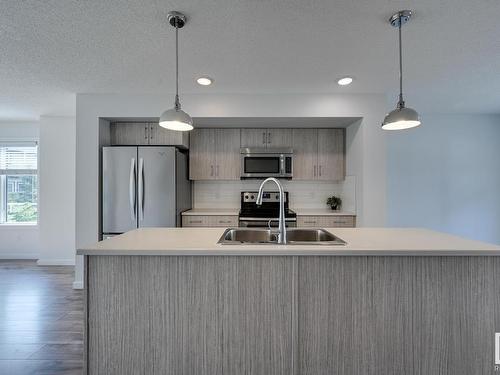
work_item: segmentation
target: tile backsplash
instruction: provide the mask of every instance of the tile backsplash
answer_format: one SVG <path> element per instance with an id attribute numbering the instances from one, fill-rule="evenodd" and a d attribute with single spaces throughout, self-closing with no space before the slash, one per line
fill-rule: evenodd
<path id="1" fill-rule="evenodd" d="M 290 207 L 311 208 L 326 208 L 326 199 L 332 195 L 339 195 L 343 202 L 341 210 L 356 213 L 355 180 L 355 176 L 346 176 L 345 180 L 340 182 L 322 181 L 295 181 L 281 180 L 285 190 L 289 192 L 290 202 Z M 261 180 L 242 180 L 240 181 L 195 181 L 193 185 L 193 208 L 238 208 L 240 205 L 240 191 L 257 191 Z M 275 186 L 271 183 L 266 187 L 270 190 L 277 190 Z"/>

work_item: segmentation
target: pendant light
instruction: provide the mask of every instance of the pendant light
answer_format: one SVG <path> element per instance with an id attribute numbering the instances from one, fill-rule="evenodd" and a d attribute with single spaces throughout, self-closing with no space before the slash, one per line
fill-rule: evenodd
<path id="1" fill-rule="evenodd" d="M 175 97 L 174 108 L 165 111 L 160 115 L 159 125 L 167 129 L 178 131 L 189 131 L 193 129 L 193 120 L 186 112 L 182 111 L 178 91 L 179 82 L 178 73 L 178 30 L 184 26 L 186 22 L 186 16 L 182 13 L 173 11 L 168 14 L 168 22 L 175 28 L 176 50 L 175 48 L 176 60 L 176 93 Z"/>
<path id="2" fill-rule="evenodd" d="M 387 130 L 399 130 L 412 128 L 420 125 L 421 123 L 418 113 L 413 109 L 406 107 L 403 97 L 403 84 L 402 61 L 402 44 L 401 31 L 402 25 L 409 21 L 412 15 L 412 11 L 408 10 L 402 10 L 392 16 L 389 21 L 392 26 L 398 28 L 399 34 L 399 79 L 400 89 L 399 100 L 397 104 L 397 108 L 386 115 L 382 124 L 382 129 Z"/>

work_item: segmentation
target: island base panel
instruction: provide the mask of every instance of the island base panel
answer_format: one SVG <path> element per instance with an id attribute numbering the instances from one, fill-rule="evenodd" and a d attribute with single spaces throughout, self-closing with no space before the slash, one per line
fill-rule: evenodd
<path id="1" fill-rule="evenodd" d="M 89 374 L 229 374 L 343 375 L 374 374 L 422 374 L 485 375 L 494 373 L 494 333 L 500 329 L 500 257 L 429 257 L 259 256 L 87 256 L 87 368 Z"/>

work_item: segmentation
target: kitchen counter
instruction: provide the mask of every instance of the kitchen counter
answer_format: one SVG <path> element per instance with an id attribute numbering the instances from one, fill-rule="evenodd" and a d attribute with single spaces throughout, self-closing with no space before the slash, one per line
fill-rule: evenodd
<path id="1" fill-rule="evenodd" d="M 489 375 L 493 372 L 494 354 L 494 333 L 500 331 L 500 247 L 423 229 L 363 228 L 326 228 L 349 243 L 345 246 L 271 245 L 220 245 L 216 243 L 225 228 L 142 228 L 80 249 L 77 253 L 85 256 L 85 323 L 84 328 L 85 374 L 129 375 L 136 374 L 246 374 L 250 375 L 331 374 L 422 374 Z"/>
<path id="2" fill-rule="evenodd" d="M 353 212 L 345 211 L 335 211 L 327 207 L 323 208 L 300 208 L 292 207 L 291 209 L 296 212 L 298 216 L 355 216 L 357 215 Z"/>
<path id="3" fill-rule="evenodd" d="M 187 255 L 234 255 L 238 256 L 263 255 L 296 255 L 300 256 L 329 255 L 361 255 L 392 256 L 396 255 L 411 256 L 427 256 L 431 255 L 456 256 L 500 255 L 500 246 L 484 243 L 425 229 L 407 228 L 325 228 L 348 243 L 344 246 L 326 245 L 265 245 L 259 244 L 249 245 L 222 245 L 217 243 L 225 228 L 140 228 L 77 250 L 77 255 L 145 255 L 149 256 L 162 255 L 178 256 Z"/>
<path id="4" fill-rule="evenodd" d="M 196 208 L 194 209 L 188 210 L 182 213 L 183 216 L 239 216 L 239 208 Z"/>

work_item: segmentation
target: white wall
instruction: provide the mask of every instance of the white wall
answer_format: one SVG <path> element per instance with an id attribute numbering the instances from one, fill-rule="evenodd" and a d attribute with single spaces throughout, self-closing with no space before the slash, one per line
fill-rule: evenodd
<path id="1" fill-rule="evenodd" d="M 356 188 L 358 223 L 363 226 L 385 226 L 386 188 L 385 164 L 386 160 L 385 134 L 378 125 L 385 114 L 386 101 L 384 95 L 291 94 L 287 95 L 214 94 L 212 95 L 183 95 L 182 99 L 183 109 L 195 117 L 362 117 L 359 127 L 347 133 L 348 145 L 347 153 L 348 157 L 356 155 L 347 165 L 347 174 L 356 176 Z M 76 187 L 77 191 L 76 204 L 76 246 L 80 247 L 98 241 L 98 159 L 99 117 L 129 117 L 133 118 L 158 117 L 161 112 L 172 105 L 173 95 L 124 95 L 102 94 L 78 94 L 76 100 L 76 150 Z M 76 273 L 77 285 L 82 281 L 82 258 L 78 256 Z"/>
<path id="2" fill-rule="evenodd" d="M 40 249 L 38 264 L 43 265 L 75 265 L 75 154 L 76 140 L 75 135 L 76 129 L 75 118 L 63 117 L 41 116 L 40 122 L 39 173 L 40 200 L 39 209 Z"/>
<path id="3" fill-rule="evenodd" d="M 425 227 L 479 240 L 500 244 L 500 116 L 486 115 L 435 115 L 423 117 L 423 125 L 418 128 L 392 134 L 388 137 L 387 169 L 388 183 L 388 226 L 399 226 Z"/>
<path id="4" fill-rule="evenodd" d="M 39 229 L 37 225 L 13 225 L 8 224 L 4 225 L 0 225 L 0 259 L 37 259 L 39 254 Z M 0 142 L 4 140 L 13 141 L 29 141 L 38 140 L 39 134 L 39 124 L 36 122 L 0 122 Z"/>

